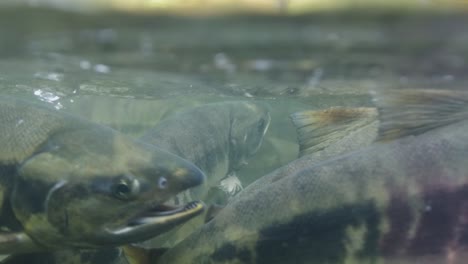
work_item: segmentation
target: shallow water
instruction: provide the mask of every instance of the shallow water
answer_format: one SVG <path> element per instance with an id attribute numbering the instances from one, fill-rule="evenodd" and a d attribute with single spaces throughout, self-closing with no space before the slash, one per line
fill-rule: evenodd
<path id="1" fill-rule="evenodd" d="M 110 14 L 90 16 L 38 10 L 21 10 L 3 10 L 0 32 L 5 32 L 0 42 L 0 87 L 2 93 L 14 94 L 49 102 L 57 108 L 76 113 L 131 134 L 137 135 L 177 109 L 207 102 L 236 99 L 265 100 L 273 105 L 273 123 L 264 146 L 257 157 L 269 159 L 258 162 L 264 170 L 254 172 L 261 175 L 282 164 L 295 158 L 295 132 L 288 119 L 289 114 L 302 109 L 319 109 L 331 106 L 364 106 L 370 104 L 368 94 L 370 90 L 390 88 L 450 88 L 464 87 L 468 81 L 466 77 L 468 50 L 467 45 L 468 35 L 463 26 L 467 19 L 462 15 L 407 14 L 403 15 L 337 14 L 297 17 L 248 17 L 206 18 L 136 17 L 120 14 Z"/>
<path id="2" fill-rule="evenodd" d="M 69 14 L 44 10 L 10 9 L 0 11 L 0 94 L 44 101 L 61 110 L 70 112 L 109 126 L 135 137 L 177 111 L 210 102 L 234 100 L 256 100 L 265 102 L 271 107 L 272 123 L 263 145 L 257 154 L 237 175 L 245 185 L 296 158 L 298 149 L 295 130 L 289 119 L 290 114 L 300 110 L 325 108 L 333 106 L 371 106 L 369 91 L 390 88 L 425 88 L 466 89 L 468 66 L 468 32 L 465 27 L 468 17 L 462 14 L 433 15 L 429 14 L 390 14 L 378 16 L 366 13 L 351 13 L 296 17 L 237 17 L 187 18 L 132 16 L 120 14 L 87 15 Z"/>

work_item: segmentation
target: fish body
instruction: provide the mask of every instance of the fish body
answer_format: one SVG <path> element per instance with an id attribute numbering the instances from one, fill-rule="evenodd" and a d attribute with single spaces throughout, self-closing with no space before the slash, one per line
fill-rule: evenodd
<path id="1" fill-rule="evenodd" d="M 187 191 L 186 197 L 196 197 L 206 202 L 210 202 L 208 195 L 210 189 L 215 188 L 219 185 L 221 180 L 234 173 L 245 164 L 259 149 L 269 126 L 271 118 L 266 106 L 260 103 L 244 101 L 232 101 L 207 104 L 183 111 L 163 120 L 154 127 L 146 132 L 140 139 L 145 142 L 189 160 L 202 170 L 207 176 L 206 182 L 202 185 Z"/>
<path id="2" fill-rule="evenodd" d="M 353 263 L 420 263 L 448 264 L 464 263 L 468 246 L 468 163 L 468 97 L 466 93 L 452 95 L 448 92 L 426 91 L 415 91 L 379 101 L 379 135 L 386 139 L 391 135 L 399 135 L 388 142 L 380 142 L 315 163 L 306 155 L 263 177 L 247 187 L 210 221 L 152 263 L 328 263 L 332 264 Z M 439 116 L 444 115 L 450 118 L 450 122 Z M 384 104 L 389 101 L 398 108 Z"/>
<path id="3" fill-rule="evenodd" d="M 181 158 L 150 145 L 133 140 L 111 129 L 44 106 L 9 97 L 0 97 L 0 200 L 1 204 L 0 223 L 2 230 L 0 234 L 0 254 L 26 253 L 40 251 L 51 251 L 69 248 L 97 248 L 122 245 L 150 238 L 163 232 L 201 212 L 202 207 L 201 203 L 192 203 L 184 207 L 167 209 L 159 206 L 179 192 L 202 183 L 205 176 L 195 165 Z"/>

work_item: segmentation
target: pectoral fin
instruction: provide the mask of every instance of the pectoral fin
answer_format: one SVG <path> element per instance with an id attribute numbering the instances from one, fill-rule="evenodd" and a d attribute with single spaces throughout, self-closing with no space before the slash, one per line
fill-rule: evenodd
<path id="1" fill-rule="evenodd" d="M 380 120 L 378 140 L 385 141 L 412 135 L 418 135 L 430 130 L 436 128 L 451 124 L 468 118 L 468 92 L 463 91 L 445 90 L 417 89 L 405 89 L 403 90 L 388 90 L 379 91 L 374 93 L 374 101 L 377 106 Z"/>
<path id="2" fill-rule="evenodd" d="M 24 253 L 44 251 L 44 248 L 34 242 L 29 236 L 22 232 L 0 232 L 0 254 L 5 254 Z"/>
<path id="3" fill-rule="evenodd" d="M 330 108 L 325 110 L 296 112 L 290 116 L 297 131 L 299 147 L 299 157 L 322 150 L 335 143 L 352 133 L 376 120 L 377 116 L 377 110 L 374 108 Z"/>
<path id="4" fill-rule="evenodd" d="M 230 196 L 233 196 L 242 190 L 243 188 L 242 184 L 240 180 L 236 175 L 234 172 L 232 172 L 220 181 L 218 187 Z"/>

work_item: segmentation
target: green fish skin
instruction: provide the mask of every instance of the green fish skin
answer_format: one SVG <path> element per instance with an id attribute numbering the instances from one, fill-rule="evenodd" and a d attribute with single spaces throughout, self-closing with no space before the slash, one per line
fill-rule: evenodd
<path id="1" fill-rule="evenodd" d="M 307 155 L 265 176 L 243 190 L 212 220 L 152 263 L 158 264 L 175 263 L 304 263 L 312 264 L 395 263 L 430 263 L 437 264 L 464 263 L 468 246 L 468 225 L 466 221 L 468 214 L 468 93 L 455 91 L 416 90 L 390 93 L 382 93 L 375 95 L 379 113 L 379 138 L 384 141 L 328 159 L 317 164 L 300 161 L 307 159 Z"/>
<path id="2" fill-rule="evenodd" d="M 238 101 L 232 101 L 207 104 L 186 110 L 165 119 L 149 130 L 140 139 L 192 162 L 204 172 L 207 176 L 206 182 L 202 185 L 188 190 L 185 200 L 189 197 L 200 199 L 206 202 L 211 202 L 207 196 L 210 189 L 219 185 L 220 181 L 228 175 L 234 173 L 252 157 L 259 149 L 269 126 L 271 118 L 266 106 L 258 102 Z"/>
<path id="3" fill-rule="evenodd" d="M 2 229 L 0 236 L 0 254 L 6 254 L 56 250 L 70 248 L 97 248 L 121 245 L 147 239 L 160 234 L 200 213 L 203 207 L 200 203 L 195 202 L 179 208 L 168 208 L 160 205 L 178 193 L 202 183 L 205 176 L 195 165 L 179 157 L 150 145 L 133 140 L 111 129 L 44 106 L 8 97 L 0 97 L 0 141 L 2 148 L 0 152 L 0 195 L 1 207 L 0 222 Z"/>

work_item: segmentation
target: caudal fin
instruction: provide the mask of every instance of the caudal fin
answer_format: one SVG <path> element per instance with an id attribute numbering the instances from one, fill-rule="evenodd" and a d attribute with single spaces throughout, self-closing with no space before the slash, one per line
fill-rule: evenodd
<path id="1" fill-rule="evenodd" d="M 386 141 L 412 135 L 418 135 L 433 129 L 451 124 L 468 118 L 468 92 L 464 91 L 444 90 L 418 89 L 407 89 L 403 90 L 391 90 L 374 92 L 374 101 L 377 107 L 380 121 L 377 141 Z"/>

